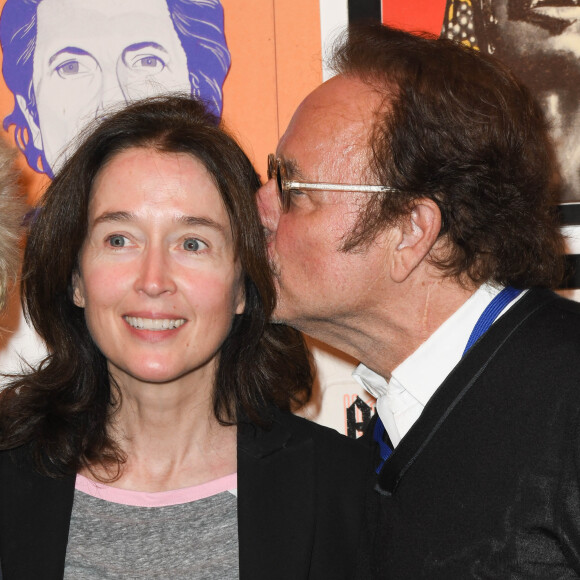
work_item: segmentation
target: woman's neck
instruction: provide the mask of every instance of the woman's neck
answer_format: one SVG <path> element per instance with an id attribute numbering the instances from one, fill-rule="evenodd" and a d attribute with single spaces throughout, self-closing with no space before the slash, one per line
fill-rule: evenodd
<path id="1" fill-rule="evenodd" d="M 122 488 L 150 492 L 177 489 L 203 483 L 235 472 L 237 468 L 236 426 L 222 426 L 214 416 L 212 396 L 213 385 L 160 384 L 140 384 L 130 381 L 119 384 L 121 395 L 120 405 L 112 418 L 109 429 L 110 434 L 128 460 L 121 467 L 120 477 L 111 484 Z M 107 479 L 111 476 L 102 468 L 94 469 L 92 478 Z M 82 474 L 91 477 L 90 473 L 83 469 Z"/>

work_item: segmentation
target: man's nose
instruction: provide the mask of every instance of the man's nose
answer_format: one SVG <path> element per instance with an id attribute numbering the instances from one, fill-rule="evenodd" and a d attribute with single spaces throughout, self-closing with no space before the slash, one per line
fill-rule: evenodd
<path id="1" fill-rule="evenodd" d="M 257 202 L 260 216 L 262 223 L 268 234 L 272 234 L 276 232 L 281 212 L 277 191 L 277 187 L 274 179 L 270 179 L 258 190 L 257 197 Z"/>
<path id="2" fill-rule="evenodd" d="M 166 293 L 170 294 L 176 292 L 176 284 L 172 274 L 172 270 L 168 257 L 162 249 L 156 249 L 150 248 L 143 254 L 134 287 L 137 292 L 143 293 L 150 297 L 157 297 Z"/>

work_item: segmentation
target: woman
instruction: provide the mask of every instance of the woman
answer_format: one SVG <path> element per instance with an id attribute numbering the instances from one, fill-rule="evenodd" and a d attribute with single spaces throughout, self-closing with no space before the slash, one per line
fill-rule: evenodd
<path id="1" fill-rule="evenodd" d="M 299 335 L 286 327 L 266 324 L 275 300 L 254 199 L 259 180 L 241 149 L 198 104 L 187 98 L 169 97 L 137 103 L 103 121 L 78 149 L 47 190 L 37 222 L 32 225 L 24 262 L 26 306 L 35 327 L 52 353 L 36 371 L 16 381 L 2 393 L 0 403 L 0 561 L 5 580 L 68 578 L 234 578 L 251 579 L 350 578 L 358 540 L 366 458 L 353 441 L 288 414 L 289 405 L 310 389 L 308 356 Z"/>

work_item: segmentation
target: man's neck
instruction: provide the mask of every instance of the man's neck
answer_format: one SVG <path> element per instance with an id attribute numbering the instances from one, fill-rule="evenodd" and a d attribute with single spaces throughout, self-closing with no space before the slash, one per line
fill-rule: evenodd
<path id="1" fill-rule="evenodd" d="M 446 320 L 470 298 L 477 288 L 473 285 L 465 286 L 450 278 L 432 277 L 434 278 L 420 281 L 409 280 L 384 296 L 378 297 L 373 306 L 350 317 L 323 323 L 318 321 L 311 326 L 306 323 L 302 331 L 351 355 L 379 374 L 389 379 L 392 371 L 415 351 Z"/>

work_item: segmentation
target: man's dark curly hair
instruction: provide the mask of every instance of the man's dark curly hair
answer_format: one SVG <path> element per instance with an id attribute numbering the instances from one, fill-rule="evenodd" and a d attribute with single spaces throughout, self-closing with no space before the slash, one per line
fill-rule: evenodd
<path id="1" fill-rule="evenodd" d="M 498 60 L 449 40 L 425 35 L 414 35 L 384 26 L 367 23 L 351 27 L 347 36 L 335 50 L 332 63 L 337 73 L 362 79 L 383 97 L 368 141 L 370 171 L 378 182 L 402 190 L 399 194 L 378 195 L 371 198 L 344 248 L 350 250 L 373 239 L 378 231 L 393 224 L 421 198 L 428 198 L 437 203 L 442 215 L 442 235 L 448 239 L 448 252 L 433 261 L 448 275 L 477 282 L 492 281 L 517 287 L 554 286 L 562 279 L 564 247 L 556 216 L 557 170 L 544 115 L 526 87 Z"/>

